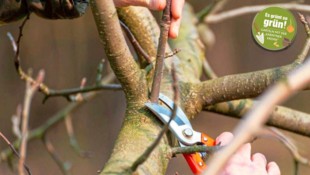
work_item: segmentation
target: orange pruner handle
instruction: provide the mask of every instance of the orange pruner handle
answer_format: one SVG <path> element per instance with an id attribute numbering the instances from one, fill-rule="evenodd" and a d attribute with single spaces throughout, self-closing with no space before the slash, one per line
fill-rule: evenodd
<path id="1" fill-rule="evenodd" d="M 183 155 L 185 158 L 192 171 L 195 175 L 201 174 L 202 172 L 206 167 L 206 165 L 199 152 L 195 152 L 197 153 L 187 154 L 183 154 Z M 201 136 L 201 141 L 204 145 L 209 146 L 215 146 L 215 140 L 207 135 L 202 133 Z"/>

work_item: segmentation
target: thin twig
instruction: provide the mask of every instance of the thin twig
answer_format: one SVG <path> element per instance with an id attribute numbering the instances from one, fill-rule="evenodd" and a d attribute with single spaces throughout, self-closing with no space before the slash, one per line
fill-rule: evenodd
<path id="1" fill-rule="evenodd" d="M 102 80 L 102 76 L 103 78 L 102 74 L 104 66 L 104 64 L 105 60 L 103 59 L 102 59 L 97 68 L 96 83 L 96 85 L 100 85 Z"/>
<path id="2" fill-rule="evenodd" d="M 42 140 L 45 146 L 47 151 L 51 156 L 63 173 L 65 175 L 71 175 L 70 171 L 71 167 L 71 164 L 68 162 L 64 162 L 57 153 L 53 145 L 47 138 L 47 136 L 44 136 Z"/>
<path id="3" fill-rule="evenodd" d="M 310 162 L 309 159 L 306 158 L 301 155 L 300 155 L 299 151 L 297 147 L 289 137 L 285 135 L 277 129 L 272 127 L 268 127 L 270 128 L 263 129 L 259 132 L 259 136 L 271 136 L 274 138 L 275 138 L 285 145 L 285 147 L 289 150 L 293 157 L 295 161 L 304 165 L 310 166 Z"/>
<path id="4" fill-rule="evenodd" d="M 10 32 L 7 33 L 8 38 L 10 39 L 13 50 L 15 53 L 14 62 L 15 68 L 21 79 L 27 81 L 25 82 L 30 82 L 31 86 L 33 84 L 38 84 L 31 76 L 24 72 L 24 71 L 21 66 L 20 59 L 20 45 L 21 39 L 23 35 L 23 30 L 26 24 L 26 23 L 29 19 L 30 13 L 29 13 L 22 23 L 20 27 L 19 28 L 19 35 L 16 43 L 14 38 Z M 48 94 L 49 90 L 49 89 L 45 84 L 41 83 L 39 86 L 40 91 L 45 92 L 43 93 Z"/>
<path id="5" fill-rule="evenodd" d="M 21 134 L 22 135 L 20 130 L 20 126 L 22 113 L 22 106 L 20 103 L 17 107 L 16 112 L 17 113 L 12 116 L 12 129 L 13 133 L 17 138 L 21 138 Z"/>
<path id="6" fill-rule="evenodd" d="M 123 29 L 126 33 L 130 41 L 138 53 L 142 55 L 149 64 L 152 62 L 152 59 L 144 50 L 136 39 L 135 37 L 130 30 L 126 25 L 126 24 L 121 21 L 120 22 L 120 23 Z"/>
<path id="7" fill-rule="evenodd" d="M 3 134 L 4 133 L 0 132 L 0 135 L 3 139 L 8 145 L 14 154 L 20 159 L 20 156 L 18 152 L 11 143 Z M 26 171 L 27 171 L 28 175 L 31 175 L 31 172 L 29 167 L 24 163 L 23 166 Z"/>
<path id="8" fill-rule="evenodd" d="M 304 15 L 300 13 L 298 13 L 300 20 L 304 25 L 306 32 L 308 36 L 309 38 L 310 36 L 310 31 L 309 24 Z"/>
<path id="9" fill-rule="evenodd" d="M 206 16 L 210 14 L 215 13 L 221 9 L 222 9 L 225 4 L 226 3 L 229 1 L 225 0 L 213 0 L 213 2 L 203 9 L 196 14 L 197 18 L 198 18 L 199 22 L 203 21 L 203 20 Z"/>
<path id="10" fill-rule="evenodd" d="M 163 74 L 164 59 L 165 55 L 166 45 L 168 38 L 168 32 L 170 27 L 171 19 L 171 0 L 167 0 L 166 6 L 163 12 L 162 19 L 160 23 L 160 35 L 158 44 L 157 57 L 156 59 L 155 70 L 152 85 L 151 93 L 150 98 L 151 102 L 158 102 L 158 100 L 160 89 L 161 81 Z"/>
<path id="11" fill-rule="evenodd" d="M 24 167 L 27 151 L 28 130 L 28 126 L 30 110 L 31 103 L 34 93 L 38 90 L 39 86 L 43 81 L 44 77 L 44 72 L 42 69 L 39 73 L 35 82 L 38 82 L 35 84 L 31 85 L 27 80 L 26 85 L 26 91 L 23 105 L 22 118 L 22 130 L 21 128 L 22 133 L 20 149 L 20 157 L 19 161 L 18 168 L 19 175 L 24 175 L 23 167 Z"/>
<path id="12" fill-rule="evenodd" d="M 222 21 L 236 17 L 250 13 L 255 13 L 260 11 L 268 7 L 272 7 L 270 6 L 276 7 L 280 7 L 292 10 L 305 11 L 309 12 L 310 10 L 310 5 L 301 4 L 291 3 L 281 3 L 279 4 L 271 4 L 265 5 L 247 6 L 243 7 L 227 11 L 216 14 L 211 14 L 207 16 L 206 17 L 204 20 L 206 23 L 215 23 L 222 22 Z"/>
<path id="13" fill-rule="evenodd" d="M 216 153 L 210 162 L 208 169 L 204 173 L 204 175 L 212 175 L 218 173 L 222 167 L 238 148 L 259 131 L 262 126 L 268 119 L 270 113 L 274 108 L 275 105 L 285 100 L 298 90 L 304 87 L 310 83 L 310 62 L 308 59 L 302 66 L 298 68 L 294 71 L 288 74 L 287 78 L 283 79 L 273 86 L 267 89 L 259 98 L 260 100 L 249 113 L 245 116 L 245 120 L 241 121 L 241 122 L 237 127 L 234 132 L 235 136 L 229 146 L 224 148 L 220 152 Z"/>
<path id="14" fill-rule="evenodd" d="M 172 57 L 177 54 L 182 50 L 178 48 L 174 49 L 171 53 L 165 53 L 165 57 L 163 58 L 167 58 Z"/>
<path id="15" fill-rule="evenodd" d="M 94 91 L 107 90 L 122 90 L 122 89 L 121 85 L 117 84 L 99 84 L 95 85 L 84 87 L 81 88 L 81 87 L 69 89 L 57 90 L 51 90 L 50 88 L 49 94 L 44 97 L 43 103 L 47 101 L 50 97 L 54 97 L 61 96 L 65 98 L 70 101 L 72 101 L 72 98 L 69 96 L 74 95 L 80 93 L 85 93 Z"/>
<path id="16" fill-rule="evenodd" d="M 207 59 L 206 58 L 203 62 L 203 70 L 205 74 L 208 79 L 213 79 L 218 78 L 218 77 L 215 72 L 214 72 Z"/>
<path id="17" fill-rule="evenodd" d="M 138 159 L 134 162 L 130 168 L 130 172 L 135 172 L 139 166 L 145 162 L 152 152 L 157 146 L 166 132 L 167 132 L 170 124 L 173 119 L 175 118 L 177 109 L 177 105 L 176 105 L 179 98 L 179 92 L 177 78 L 175 70 L 174 65 L 172 65 L 172 74 L 173 82 L 172 87 L 174 92 L 174 96 L 173 101 L 174 99 L 174 104 L 171 115 L 169 120 L 164 126 L 154 142 L 146 149 L 142 155 L 140 155 Z"/>
<path id="18" fill-rule="evenodd" d="M 90 157 L 90 156 L 89 152 L 85 151 L 81 149 L 75 136 L 75 135 L 72 122 L 72 118 L 70 114 L 68 114 L 66 118 L 65 116 L 65 124 L 67 132 L 69 139 L 70 144 L 74 151 L 78 153 L 78 155 L 84 158 L 86 157 Z"/>
<path id="19" fill-rule="evenodd" d="M 300 12 L 299 14 L 300 20 L 304 25 L 307 35 L 307 38 L 304 46 L 301 52 L 298 56 L 298 57 L 295 61 L 295 62 L 300 64 L 300 63 L 304 62 L 304 61 L 306 57 L 309 52 L 310 48 L 310 31 L 308 22 L 306 21 L 304 15 L 303 16 Z"/>
<path id="20" fill-rule="evenodd" d="M 90 92 L 84 95 L 84 101 L 77 102 L 73 103 L 70 103 L 61 110 L 52 116 L 44 123 L 40 126 L 33 130 L 29 132 L 29 135 L 28 140 L 40 139 L 54 126 L 64 120 L 65 117 L 70 113 L 71 113 L 87 101 L 89 101 L 98 95 L 98 92 L 94 91 L 96 92 Z M 12 154 L 12 150 L 8 149 L 6 149 L 0 153 L 1 157 L 0 161 L 4 160 L 4 161 L 8 159 Z M 102 79 L 101 83 L 103 83 L 103 84 L 112 82 L 115 78 L 114 74 L 111 73 Z M 17 149 L 20 145 L 21 140 L 19 139 L 18 139 L 13 142 L 13 146 Z"/>

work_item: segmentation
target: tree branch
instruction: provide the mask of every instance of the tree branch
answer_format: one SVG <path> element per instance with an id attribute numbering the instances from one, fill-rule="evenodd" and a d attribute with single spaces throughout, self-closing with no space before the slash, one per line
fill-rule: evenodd
<path id="1" fill-rule="evenodd" d="M 159 42 L 157 53 L 155 68 L 155 70 L 153 78 L 152 87 L 150 97 L 151 102 L 158 102 L 158 98 L 160 90 L 161 81 L 163 76 L 164 60 L 166 48 L 166 44 L 168 39 L 168 34 L 170 26 L 171 20 L 171 0 L 167 0 L 166 6 L 163 12 L 162 18 L 160 22 L 160 33 Z"/>
<path id="2" fill-rule="evenodd" d="M 126 25 L 127 24 L 123 23 L 120 19 L 120 23 L 127 36 L 137 52 L 142 55 L 142 56 L 147 62 L 149 65 L 152 61 L 152 59 L 142 47 L 136 39 L 135 37 L 130 30 Z"/>
<path id="3" fill-rule="evenodd" d="M 160 31 L 157 23 L 150 11 L 147 8 L 143 7 L 134 6 L 131 6 L 127 7 L 117 8 L 117 11 L 120 19 L 129 29 L 135 37 L 137 41 L 141 46 L 144 51 L 148 54 L 151 59 L 151 60 L 155 60 L 157 51 L 158 42 L 158 38 Z M 143 60 L 142 55 L 138 54 L 139 57 L 141 62 L 142 67 L 146 66 L 146 62 L 142 62 Z"/>
<path id="4" fill-rule="evenodd" d="M 280 106 L 276 106 L 270 115 L 270 117 L 267 123 L 268 125 L 283 129 L 298 134 L 310 137 L 310 114 L 305 113 L 288 108 Z M 204 106 L 204 110 L 221 114 L 226 115 L 230 117 L 241 118 L 249 111 L 250 111 L 257 102 L 253 100 L 247 99 L 239 100 L 224 102 L 209 106 Z"/>
<path id="5" fill-rule="evenodd" d="M 285 135 L 277 129 L 275 128 L 269 127 L 271 128 L 261 129 L 263 130 L 259 133 L 258 137 L 270 137 L 274 138 L 278 140 L 282 143 L 283 143 L 285 147 L 289 150 L 294 159 L 297 163 L 300 163 L 307 166 L 310 166 L 310 160 L 304 157 L 300 154 L 298 149 L 297 147 L 289 137 Z"/>
<path id="6" fill-rule="evenodd" d="M 74 130 L 72 122 L 72 117 L 69 113 L 68 116 L 65 117 L 65 124 L 67 132 L 69 139 L 69 141 L 70 145 L 77 154 L 83 158 L 90 157 L 90 153 L 87 151 L 85 151 L 81 149 L 74 132 Z"/>
<path id="7" fill-rule="evenodd" d="M 19 175 L 24 175 L 24 167 L 26 158 L 27 150 L 27 144 L 29 131 L 28 130 L 28 126 L 30 114 L 31 101 L 32 101 L 33 96 L 38 89 L 40 84 L 43 82 L 44 76 L 44 72 L 42 69 L 39 73 L 35 82 L 37 82 L 36 84 L 32 84 L 32 86 L 30 81 L 27 81 L 26 84 L 26 89 L 24 101 L 23 106 L 22 115 L 21 134 L 21 144 L 19 149 L 20 151 L 20 157 L 18 165 L 18 169 Z"/>
<path id="8" fill-rule="evenodd" d="M 207 15 L 216 13 L 218 11 L 222 9 L 224 5 L 229 1 L 227 0 L 214 0 L 212 3 L 205 8 L 204 8 L 196 14 L 197 18 L 198 18 L 199 22 L 203 21 L 203 20 Z"/>
<path id="9" fill-rule="evenodd" d="M 65 175 L 71 175 L 70 171 L 71 167 L 71 164 L 67 162 L 62 161 L 62 160 L 58 154 L 57 153 L 53 145 L 49 139 L 48 139 L 46 135 L 42 138 L 42 140 L 47 151 L 50 155 L 52 158 L 56 163 L 63 173 Z"/>
<path id="10" fill-rule="evenodd" d="M 14 153 L 20 160 L 20 156 L 18 152 L 15 148 L 11 143 L 5 136 L 2 132 L 0 132 L 0 136 L 7 144 L 10 148 L 13 154 Z M 27 171 L 28 175 L 31 175 L 31 172 L 29 167 L 24 163 L 23 166 L 26 171 Z"/>
<path id="11" fill-rule="evenodd" d="M 75 101 L 70 97 L 73 95 L 81 93 L 85 93 L 94 91 L 109 90 L 114 90 L 119 91 L 117 90 L 122 90 L 122 86 L 118 84 L 97 84 L 92 86 L 80 87 L 76 88 L 68 89 L 57 90 L 49 89 L 49 93 L 45 95 L 43 102 L 43 103 L 47 101 L 49 98 L 53 97 L 57 97 L 61 96 L 69 100 L 70 101 Z"/>
<path id="12" fill-rule="evenodd" d="M 125 94 L 127 98 L 133 98 L 139 100 L 142 94 L 147 93 L 143 90 L 147 89 L 146 85 L 141 72 L 138 66 L 135 62 L 131 54 L 127 45 L 121 29 L 115 7 L 113 1 L 109 1 L 91 0 L 90 2 L 99 35 L 104 47 L 107 56 L 109 60 L 111 66 L 116 76 L 120 82 L 124 90 Z"/>

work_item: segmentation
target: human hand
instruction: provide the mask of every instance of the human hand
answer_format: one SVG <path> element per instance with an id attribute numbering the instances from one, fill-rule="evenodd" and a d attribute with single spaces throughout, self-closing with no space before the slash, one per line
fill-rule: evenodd
<path id="1" fill-rule="evenodd" d="M 169 31 L 169 37 L 171 38 L 175 38 L 178 36 L 180 24 L 181 22 L 182 8 L 183 10 L 184 2 L 186 0 L 172 0 L 171 9 L 172 16 L 171 23 Z M 118 7 L 131 6 L 129 5 L 138 6 L 143 6 L 153 10 L 162 10 L 165 8 L 166 4 L 166 0 L 114 0 L 115 5 Z"/>
<path id="2" fill-rule="evenodd" d="M 220 175 L 281 175 L 280 170 L 278 166 L 275 162 L 269 162 L 267 165 L 267 161 L 264 155 L 260 153 L 256 153 L 251 156 L 251 145 L 248 143 L 244 145 L 230 158 L 223 170 L 221 171 Z M 216 144 L 227 145 L 233 138 L 233 137 L 232 133 L 228 132 L 224 132 L 216 138 Z"/>

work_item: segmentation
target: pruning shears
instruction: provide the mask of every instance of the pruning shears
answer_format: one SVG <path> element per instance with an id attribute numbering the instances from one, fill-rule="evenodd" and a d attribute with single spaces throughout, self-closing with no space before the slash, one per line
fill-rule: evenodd
<path id="1" fill-rule="evenodd" d="M 215 146 L 215 140 L 203 133 L 195 131 L 192 127 L 186 115 L 182 110 L 182 109 L 176 106 L 176 114 L 174 118 L 169 125 L 169 129 L 177 139 L 181 148 L 182 147 L 197 145 Z M 159 96 L 159 100 L 163 102 L 167 106 L 165 107 L 157 103 L 153 103 L 149 102 L 145 104 L 147 108 L 155 114 L 164 124 L 168 123 L 172 114 L 172 111 L 175 104 L 171 99 L 161 93 Z M 191 169 L 194 174 L 200 174 L 206 167 L 205 160 L 207 157 L 207 152 L 197 152 L 190 154 L 183 154 L 187 162 Z"/>

